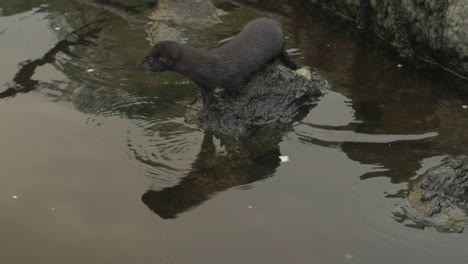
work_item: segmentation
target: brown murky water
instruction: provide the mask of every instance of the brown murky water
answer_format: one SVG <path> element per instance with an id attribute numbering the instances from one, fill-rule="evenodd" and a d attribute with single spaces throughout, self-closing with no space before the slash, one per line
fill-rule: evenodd
<path id="1" fill-rule="evenodd" d="M 146 19 L 155 7 L 151 1 L 119 1 L 109 9 L 109 1 L 60 1 L 56 0 L 18 1 L 0 0 L 0 124 L 0 231 L 0 263 L 357 263 L 466 263 L 467 232 L 459 234 L 442 234 L 430 229 L 414 229 L 395 221 L 392 213 L 402 204 L 408 187 L 422 172 L 448 155 L 462 152 L 468 145 L 468 111 L 462 108 L 468 97 L 449 91 L 430 74 L 410 68 L 388 55 L 346 24 L 330 20 L 315 10 L 305 8 L 301 1 L 215 1 L 216 6 L 226 11 L 220 22 L 204 29 L 178 26 L 190 44 L 210 45 L 233 34 L 246 22 L 260 15 L 274 17 L 282 22 L 288 35 L 288 47 L 301 49 L 297 60 L 316 69 L 329 80 L 333 88 L 293 131 L 276 140 L 255 140 L 243 150 L 221 145 L 218 139 L 184 123 L 183 118 L 187 105 L 197 93 L 197 87 L 175 74 L 147 75 L 137 71 L 135 65 L 148 48 Z M 278 158 L 289 155 L 290 161 L 282 164 Z"/>

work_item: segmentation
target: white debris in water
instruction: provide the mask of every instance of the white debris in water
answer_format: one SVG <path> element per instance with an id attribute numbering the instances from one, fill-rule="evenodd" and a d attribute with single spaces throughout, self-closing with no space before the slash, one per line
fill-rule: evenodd
<path id="1" fill-rule="evenodd" d="M 86 72 L 94 72 L 96 70 L 92 69 L 87 69 Z"/>
<path id="2" fill-rule="evenodd" d="M 468 109 L 468 105 L 462 105 L 463 110 L 464 109 Z"/>
<path id="3" fill-rule="evenodd" d="M 284 162 L 289 162 L 290 161 L 289 156 L 279 156 L 279 157 L 281 161 L 281 162 L 286 163 Z"/>
<path id="4" fill-rule="evenodd" d="M 51 208 L 52 211 L 56 210 L 54 209 L 56 208 Z"/>
<path id="5" fill-rule="evenodd" d="M 62 29 L 61 28 L 57 26 L 57 27 L 54 28 L 54 30 L 58 31 L 58 30 Z"/>
<path id="6" fill-rule="evenodd" d="M 398 69 L 399 68 L 403 67 L 403 65 L 401 64 L 397 64 Z"/>
<path id="7" fill-rule="evenodd" d="M 18 199 L 18 196 L 14 195 L 11 197 L 14 199 Z"/>
<path id="8" fill-rule="evenodd" d="M 330 47 L 330 44 L 326 44 L 327 47 Z"/>
<path id="9" fill-rule="evenodd" d="M 253 207 L 249 205 L 248 208 L 250 209 L 254 208 Z"/>
<path id="10" fill-rule="evenodd" d="M 347 262 L 348 262 L 352 260 L 353 260 L 354 257 L 352 256 L 354 255 L 348 254 L 343 255 L 345 256 L 346 263 Z"/>
<path id="11" fill-rule="evenodd" d="M 287 49 L 286 52 L 290 54 L 293 53 L 300 53 L 300 49 L 296 48 L 289 48 L 291 49 Z"/>

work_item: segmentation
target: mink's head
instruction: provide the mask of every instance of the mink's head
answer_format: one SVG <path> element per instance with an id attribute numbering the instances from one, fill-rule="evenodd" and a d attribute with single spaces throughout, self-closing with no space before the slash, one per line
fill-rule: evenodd
<path id="1" fill-rule="evenodd" d="M 176 42 L 168 41 L 163 41 L 156 44 L 150 51 L 147 56 L 144 57 L 142 61 L 139 62 L 137 68 L 145 72 L 159 72 L 172 70 L 176 62 L 180 55 L 180 44 Z"/>

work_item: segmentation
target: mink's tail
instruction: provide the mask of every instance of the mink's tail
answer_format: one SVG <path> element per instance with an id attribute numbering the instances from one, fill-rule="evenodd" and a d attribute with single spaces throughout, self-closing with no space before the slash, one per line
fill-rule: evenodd
<path id="1" fill-rule="evenodd" d="M 280 61 L 286 66 L 291 69 L 296 70 L 300 68 L 291 58 L 285 49 L 283 48 L 280 53 L 279 56 Z"/>

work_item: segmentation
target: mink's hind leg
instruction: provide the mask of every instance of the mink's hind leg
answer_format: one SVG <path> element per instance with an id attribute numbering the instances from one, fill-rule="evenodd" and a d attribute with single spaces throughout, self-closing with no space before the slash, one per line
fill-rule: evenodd
<path id="1" fill-rule="evenodd" d="M 278 56 L 282 63 L 289 68 L 296 70 L 300 68 L 291 58 L 284 48 L 283 48 Z"/>
<path id="2" fill-rule="evenodd" d="M 203 106 L 201 110 L 199 112 L 197 116 L 197 118 L 201 120 L 205 118 L 206 118 L 210 104 L 211 104 L 213 98 L 214 88 L 206 87 L 200 87 L 201 95 L 202 93 L 203 102 Z"/>

